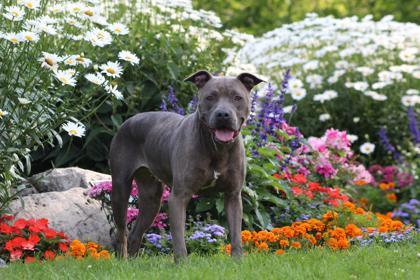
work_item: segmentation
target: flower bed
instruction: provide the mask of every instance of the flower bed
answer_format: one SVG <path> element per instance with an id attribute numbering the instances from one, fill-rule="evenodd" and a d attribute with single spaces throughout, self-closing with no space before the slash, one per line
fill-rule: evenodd
<path id="1" fill-rule="evenodd" d="M 316 219 L 310 219 L 293 223 L 289 226 L 285 226 L 280 228 L 274 228 L 269 231 L 242 231 L 242 241 L 245 251 L 249 253 L 258 252 L 271 252 L 277 254 L 283 254 L 288 250 L 309 249 L 322 247 L 326 246 L 333 250 L 339 250 L 348 249 L 352 244 L 365 246 L 375 242 L 384 243 L 399 242 L 411 240 L 416 232 L 412 226 L 404 226 L 401 221 L 393 220 L 390 217 L 379 214 L 374 214 L 357 207 L 348 201 L 339 207 L 327 212 L 323 215 L 322 220 Z M 230 253 L 230 244 L 224 248 L 226 253 Z"/>

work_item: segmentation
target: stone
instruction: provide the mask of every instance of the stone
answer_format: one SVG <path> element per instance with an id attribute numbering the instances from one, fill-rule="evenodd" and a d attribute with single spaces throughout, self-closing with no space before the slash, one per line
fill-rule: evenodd
<path id="1" fill-rule="evenodd" d="M 111 239 L 109 233 L 111 228 L 106 218 L 105 214 L 101 209 L 101 205 L 99 201 L 90 198 L 83 193 L 87 190 L 79 187 L 75 187 L 66 191 L 32 194 L 13 201 L 10 205 L 10 213 L 16 216 L 16 219 L 21 218 L 28 219 L 33 218 L 37 219 L 44 218 L 48 219 L 50 228 L 55 230 L 64 232 L 70 240 L 78 239 L 83 242 L 93 241 L 104 246 L 111 246 Z"/>
<path id="2" fill-rule="evenodd" d="M 45 192 L 58 191 L 65 191 L 70 189 L 79 187 L 82 188 L 89 188 L 93 182 L 102 181 L 111 181 L 111 176 L 107 174 L 100 173 L 89 170 L 82 169 L 77 167 L 70 167 L 68 168 L 58 168 L 52 169 L 42 173 L 37 174 L 29 178 L 28 181 L 37 191 L 41 193 Z"/>

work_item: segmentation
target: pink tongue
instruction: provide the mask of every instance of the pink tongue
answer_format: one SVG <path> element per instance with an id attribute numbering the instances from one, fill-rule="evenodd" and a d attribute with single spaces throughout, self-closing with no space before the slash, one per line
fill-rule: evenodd
<path id="1" fill-rule="evenodd" d="M 231 141 L 234 137 L 234 131 L 226 129 L 217 129 L 216 131 L 215 129 L 215 134 L 216 138 L 220 141 L 225 142 Z"/>

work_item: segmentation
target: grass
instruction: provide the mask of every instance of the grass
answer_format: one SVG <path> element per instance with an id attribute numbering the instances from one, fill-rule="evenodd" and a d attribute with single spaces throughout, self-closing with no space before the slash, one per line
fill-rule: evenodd
<path id="1" fill-rule="evenodd" d="M 308 252 L 299 251 L 287 253 L 283 255 L 252 254 L 244 257 L 241 261 L 236 261 L 224 255 L 218 255 L 205 257 L 194 255 L 190 255 L 187 261 L 178 266 L 174 264 L 172 258 L 168 256 L 142 257 L 128 261 L 122 261 L 114 258 L 109 261 L 96 261 L 89 259 L 79 261 L 71 259 L 65 259 L 39 264 L 22 264 L 16 263 L 0 270 L 0 279 L 141 279 L 271 279 L 382 279 L 420 279 L 420 246 L 419 242 L 408 244 L 397 244 L 387 247 L 376 245 L 363 248 L 355 247 L 345 251 L 333 252 L 328 249 L 315 249 Z"/>

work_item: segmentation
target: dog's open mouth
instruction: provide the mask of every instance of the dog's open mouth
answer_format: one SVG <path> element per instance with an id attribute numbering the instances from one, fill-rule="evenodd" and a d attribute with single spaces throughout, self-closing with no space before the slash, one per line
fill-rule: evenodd
<path id="1" fill-rule="evenodd" d="M 237 131 L 229 129 L 215 129 L 213 130 L 214 136 L 219 142 L 226 143 L 231 141 L 236 138 L 239 134 L 240 131 L 239 130 Z"/>

